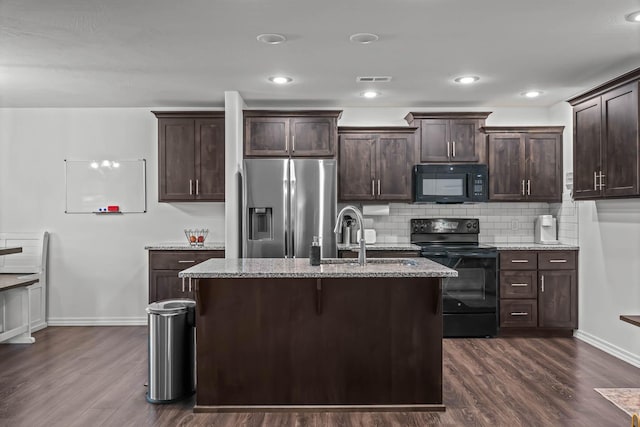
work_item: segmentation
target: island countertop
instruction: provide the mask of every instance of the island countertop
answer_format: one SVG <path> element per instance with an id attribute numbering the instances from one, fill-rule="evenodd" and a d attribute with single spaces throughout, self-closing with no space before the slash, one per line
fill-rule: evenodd
<path id="1" fill-rule="evenodd" d="M 400 277 L 457 277 L 457 271 L 424 258 L 399 259 L 395 258 L 380 258 L 367 260 L 366 266 L 359 266 L 354 260 L 346 259 L 323 259 L 321 266 L 310 266 L 308 258 L 285 259 L 281 258 L 244 258 L 240 259 L 210 259 L 179 273 L 177 277 L 184 278 L 202 279 L 211 278 L 335 278 Z"/>

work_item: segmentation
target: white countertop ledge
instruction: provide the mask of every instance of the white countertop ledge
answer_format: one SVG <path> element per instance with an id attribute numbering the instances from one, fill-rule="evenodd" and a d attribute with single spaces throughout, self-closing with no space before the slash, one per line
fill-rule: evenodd
<path id="1" fill-rule="evenodd" d="M 374 244 L 366 244 L 364 248 L 368 251 L 421 251 L 421 246 L 409 243 L 376 243 Z M 359 244 L 338 244 L 338 250 L 349 250 L 359 252 Z"/>
<path id="2" fill-rule="evenodd" d="M 498 243 L 494 245 L 497 246 L 498 250 L 579 250 L 579 246 L 559 243 L 560 244 L 552 244 L 530 243 Z"/>
<path id="3" fill-rule="evenodd" d="M 215 278 L 340 278 L 351 277 L 355 278 L 364 277 L 458 277 L 457 271 L 424 258 L 380 258 L 369 260 L 368 264 L 360 267 L 354 259 L 332 259 L 324 260 L 320 266 L 311 266 L 307 258 L 286 259 L 278 258 L 245 258 L 243 259 L 210 259 L 179 273 L 177 277 L 198 279 Z M 404 259 L 410 264 L 402 263 Z"/>
<path id="4" fill-rule="evenodd" d="M 145 250 L 225 250 L 225 244 L 222 242 L 205 242 L 204 246 L 192 246 L 188 243 L 176 242 L 166 242 L 162 243 L 149 244 L 145 246 Z"/>

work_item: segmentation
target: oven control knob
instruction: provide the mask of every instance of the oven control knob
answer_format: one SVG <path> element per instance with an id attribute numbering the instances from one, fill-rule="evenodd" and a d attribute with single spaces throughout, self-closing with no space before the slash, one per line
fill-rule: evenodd
<path id="1" fill-rule="evenodd" d="M 474 229 L 478 228 L 477 227 L 477 223 L 474 223 L 473 226 Z"/>
<path id="2" fill-rule="evenodd" d="M 472 224 L 471 226 L 471 223 L 467 223 L 466 227 L 469 228 L 471 228 Z"/>

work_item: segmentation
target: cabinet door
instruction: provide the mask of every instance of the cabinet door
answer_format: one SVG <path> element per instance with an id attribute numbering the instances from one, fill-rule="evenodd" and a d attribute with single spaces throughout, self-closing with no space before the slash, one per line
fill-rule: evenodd
<path id="1" fill-rule="evenodd" d="M 376 151 L 378 161 L 376 183 L 376 194 L 378 200 L 412 201 L 411 182 L 410 178 L 413 164 L 412 157 L 412 153 L 414 148 L 413 141 L 413 137 L 401 134 L 385 134 L 378 137 Z"/>
<path id="2" fill-rule="evenodd" d="M 225 197 L 225 142 L 224 119 L 199 119 L 195 121 L 196 137 L 196 182 L 195 191 L 196 199 L 204 201 L 224 201 Z"/>
<path id="3" fill-rule="evenodd" d="M 493 134 L 489 136 L 489 199 L 493 201 L 505 200 L 506 201 L 518 201 L 525 200 L 526 183 L 525 182 L 525 154 L 523 138 L 521 134 L 506 134 Z"/>
<path id="4" fill-rule="evenodd" d="M 159 202 L 169 201 L 190 200 L 194 199 L 195 171 L 195 132 L 193 119 L 159 119 Z"/>
<path id="5" fill-rule="evenodd" d="M 577 328 L 577 293 L 576 274 L 575 270 L 539 270 L 538 307 L 538 319 L 540 327 Z"/>
<path id="6" fill-rule="evenodd" d="M 574 106 L 574 135 L 573 158 L 574 162 L 573 181 L 573 199 L 588 199 L 598 197 L 600 193 L 597 176 L 601 169 L 601 140 L 602 136 L 601 117 L 601 105 L 600 97 Z"/>
<path id="7" fill-rule="evenodd" d="M 316 118 L 312 117 L 304 118 L 292 118 L 290 123 L 291 129 L 291 141 L 290 152 L 292 157 L 317 156 L 322 156 L 329 157 L 334 156 L 335 152 L 336 132 L 335 119 L 331 118 L 321 117 Z"/>
<path id="8" fill-rule="evenodd" d="M 420 158 L 420 162 L 450 162 L 450 137 L 449 120 L 435 119 L 425 119 L 421 121 L 421 135 Z"/>
<path id="9" fill-rule="evenodd" d="M 340 201 L 369 200 L 375 200 L 375 169 L 376 165 L 375 150 L 375 137 L 361 135 L 357 136 L 343 135 L 340 138 L 339 158 L 338 197 Z"/>
<path id="10" fill-rule="evenodd" d="M 605 166 L 603 172 L 604 195 L 613 197 L 638 195 L 638 179 L 639 175 L 638 166 L 639 143 L 638 136 L 638 83 L 634 82 L 612 91 L 602 96 L 603 153 L 603 162 Z"/>
<path id="11" fill-rule="evenodd" d="M 529 134 L 525 136 L 526 169 L 525 174 L 527 180 L 526 185 L 527 200 L 532 201 L 560 202 L 562 198 L 562 185 L 563 181 L 562 172 L 562 144 L 561 135 L 557 134 Z"/>
<path id="12" fill-rule="evenodd" d="M 289 150 L 289 119 L 284 117 L 250 117 L 245 119 L 245 156 L 273 156 L 277 157 L 288 156 Z"/>
<path id="13" fill-rule="evenodd" d="M 185 292 L 182 291 L 182 279 L 178 278 L 179 270 L 151 270 L 150 274 L 149 293 L 149 302 L 160 301 L 160 300 L 180 298 L 194 298 L 193 292 L 188 292 L 188 286 L 185 279 Z"/>
<path id="14" fill-rule="evenodd" d="M 450 132 L 450 161 L 455 162 L 477 162 L 479 160 L 476 149 L 476 137 L 478 129 L 478 122 L 475 120 L 449 120 Z"/>

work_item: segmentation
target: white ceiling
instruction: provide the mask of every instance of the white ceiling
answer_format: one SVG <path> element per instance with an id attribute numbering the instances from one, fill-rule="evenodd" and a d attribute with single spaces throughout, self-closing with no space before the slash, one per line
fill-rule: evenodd
<path id="1" fill-rule="evenodd" d="M 640 24 L 625 21 L 625 15 L 640 9 L 639 0 L 235 0 L 0 0 L 0 107 L 211 107 L 224 105 L 224 91 L 238 91 L 250 107 L 347 107 L 351 106 L 422 107 L 545 106 L 561 101 L 640 65 Z M 380 41 L 365 46 L 349 42 L 350 34 L 367 31 L 380 35 Z M 282 45 L 267 45 L 255 41 L 260 33 L 281 33 L 289 39 Z M 392 82 L 368 85 L 356 82 L 357 75 L 393 76 Z M 472 87 L 453 84 L 452 79 L 462 74 L 476 74 L 482 79 Z M 266 78 L 276 74 L 290 75 L 295 81 L 284 87 L 272 85 Z M 537 100 L 526 99 L 519 94 L 531 87 L 545 91 Z M 358 95 L 367 88 L 377 89 L 383 95 L 371 101 Z"/>

